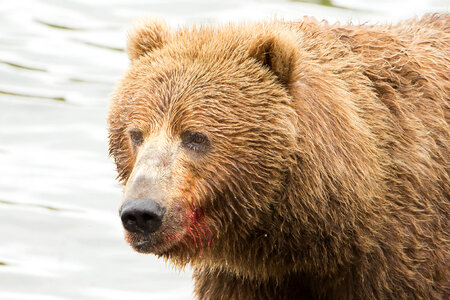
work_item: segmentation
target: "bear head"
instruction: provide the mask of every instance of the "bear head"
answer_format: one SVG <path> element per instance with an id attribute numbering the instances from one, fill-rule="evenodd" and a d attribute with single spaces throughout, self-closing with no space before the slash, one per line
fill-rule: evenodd
<path id="1" fill-rule="evenodd" d="M 289 86 L 296 57 L 294 37 L 280 25 L 261 24 L 256 27 L 229 25 L 218 28 L 203 26 L 172 31 L 163 21 L 145 20 L 137 23 L 129 33 L 128 48 L 130 66 L 114 93 L 109 112 L 110 153 L 115 159 L 120 181 L 125 185 L 121 214 L 125 229 L 125 238 L 136 251 L 167 257 L 183 265 L 209 255 L 217 263 L 222 259 L 212 254 L 239 248 L 256 235 L 263 235 L 264 229 L 271 225 L 272 211 L 282 197 L 287 176 L 295 163 L 292 151 L 296 144 L 296 116 L 289 90 Z"/>

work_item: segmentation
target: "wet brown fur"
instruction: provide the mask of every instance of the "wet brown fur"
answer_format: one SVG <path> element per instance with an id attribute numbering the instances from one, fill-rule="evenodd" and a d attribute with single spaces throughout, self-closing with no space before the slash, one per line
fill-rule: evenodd
<path id="1" fill-rule="evenodd" d="M 450 103 L 450 15 L 426 15 L 420 20 L 409 20 L 396 25 L 350 26 L 332 25 L 310 19 L 289 23 L 274 21 L 265 23 L 184 28 L 174 32 L 158 21 L 142 22 L 131 32 L 128 47 L 132 65 L 114 94 L 109 117 L 110 151 L 116 161 L 120 179 L 126 184 L 137 158 L 126 132 L 132 126 L 144 130 L 146 140 L 158 143 L 163 139 L 175 148 L 167 158 L 167 207 L 178 207 L 163 220 L 170 225 L 183 224 L 189 234 L 179 230 L 173 235 L 177 242 L 155 253 L 181 266 L 190 263 L 194 269 L 195 293 L 199 299 L 443 299 L 449 297 L 449 233 L 448 229 L 450 186 Z M 187 154 L 179 145 L 179 134 L 187 128 L 206 132 L 211 141 L 211 150 L 199 156 Z"/>

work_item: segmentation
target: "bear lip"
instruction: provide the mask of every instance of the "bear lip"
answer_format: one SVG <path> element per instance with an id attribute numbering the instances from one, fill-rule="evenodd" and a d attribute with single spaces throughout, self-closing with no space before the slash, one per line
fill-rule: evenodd
<path id="1" fill-rule="evenodd" d="M 142 234 L 136 233 L 125 232 L 125 238 L 130 246 L 136 251 L 140 253 L 149 253 L 158 254 L 170 252 L 171 249 L 178 244 L 185 238 L 186 232 L 179 234 L 176 239 L 167 240 L 167 236 L 170 234 L 165 234 L 162 232 L 156 235 L 154 234 L 147 236 L 143 236 Z"/>
<path id="2" fill-rule="evenodd" d="M 146 247 L 150 242 L 150 240 L 143 240 L 143 241 L 135 243 L 134 246 L 135 247 L 139 249 L 142 248 Z"/>

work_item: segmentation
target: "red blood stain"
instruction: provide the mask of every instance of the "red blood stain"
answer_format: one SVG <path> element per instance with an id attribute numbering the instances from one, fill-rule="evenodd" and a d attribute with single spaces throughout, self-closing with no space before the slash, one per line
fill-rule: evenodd
<path id="1" fill-rule="evenodd" d="M 199 251 L 199 255 L 201 256 L 205 246 L 209 247 L 212 239 L 212 233 L 209 227 L 206 223 L 205 218 L 205 213 L 203 208 L 196 206 L 191 200 L 188 206 L 188 210 L 187 223 L 189 227 L 189 232 L 196 249 Z M 206 241 L 205 245 L 203 241 Z"/>

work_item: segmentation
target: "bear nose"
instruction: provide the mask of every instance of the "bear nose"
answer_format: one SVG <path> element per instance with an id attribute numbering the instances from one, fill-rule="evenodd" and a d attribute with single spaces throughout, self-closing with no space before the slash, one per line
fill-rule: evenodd
<path id="1" fill-rule="evenodd" d="M 138 232 L 146 234 L 152 233 L 156 231 L 160 228 L 165 211 L 165 207 L 161 207 L 155 200 L 149 199 L 138 199 L 136 200 L 129 200 L 125 201 L 119 211 L 122 222 L 125 229 L 131 232 Z"/>

